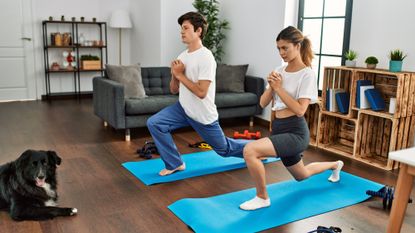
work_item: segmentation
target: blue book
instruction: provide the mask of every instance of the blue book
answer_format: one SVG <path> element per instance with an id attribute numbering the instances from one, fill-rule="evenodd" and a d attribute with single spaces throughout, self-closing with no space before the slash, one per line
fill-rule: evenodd
<path id="1" fill-rule="evenodd" d="M 339 111 L 340 112 L 343 114 L 347 114 L 349 109 L 349 105 L 350 97 L 349 93 L 346 92 L 336 93 L 336 99 Z"/>
<path id="2" fill-rule="evenodd" d="M 359 109 L 360 107 L 360 87 L 363 86 L 372 85 L 372 82 L 369 80 L 357 80 L 356 95 L 356 105 Z"/>
<path id="3" fill-rule="evenodd" d="M 330 90 L 332 89 L 328 89 L 327 91 L 326 89 L 326 111 L 330 111 Z"/>
<path id="4" fill-rule="evenodd" d="M 376 111 L 380 111 L 385 109 L 385 102 L 380 93 L 377 89 L 369 89 L 365 91 L 365 95 L 367 98 L 369 103 L 372 110 Z"/>

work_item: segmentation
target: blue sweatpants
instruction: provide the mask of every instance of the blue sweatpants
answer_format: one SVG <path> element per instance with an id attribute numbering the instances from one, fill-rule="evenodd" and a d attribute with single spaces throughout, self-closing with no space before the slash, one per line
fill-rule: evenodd
<path id="1" fill-rule="evenodd" d="M 172 137 L 171 132 L 177 129 L 190 126 L 210 145 L 217 154 L 224 157 L 243 157 L 243 147 L 251 140 L 236 140 L 225 136 L 220 126 L 218 121 L 205 125 L 194 120 L 187 116 L 184 110 L 179 102 L 174 104 L 163 109 L 159 112 L 148 119 L 147 126 L 151 134 L 162 159 L 165 164 L 166 169 L 172 170 L 183 164 L 182 160 Z"/>

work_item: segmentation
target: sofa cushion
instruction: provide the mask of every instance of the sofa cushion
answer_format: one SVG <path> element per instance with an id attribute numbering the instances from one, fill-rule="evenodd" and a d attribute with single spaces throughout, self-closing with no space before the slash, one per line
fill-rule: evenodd
<path id="1" fill-rule="evenodd" d="M 145 90 L 147 95 L 151 96 L 153 95 L 157 95 L 170 94 L 170 81 L 171 77 L 170 68 L 168 67 L 143 67 L 141 70 L 142 77 Z"/>
<path id="2" fill-rule="evenodd" d="M 147 97 L 143 86 L 141 74 L 141 68 L 139 64 L 125 66 L 111 65 L 106 64 L 106 71 L 108 78 L 117 82 L 121 83 L 124 87 L 124 94 L 125 98 L 140 98 Z"/>
<path id="3" fill-rule="evenodd" d="M 244 106 L 255 105 L 259 102 L 256 94 L 246 92 L 244 93 L 233 93 L 227 92 L 229 93 L 216 93 L 215 102 L 217 108 L 224 108 L 231 107 Z"/>
<path id="4" fill-rule="evenodd" d="M 178 101 L 178 96 L 176 95 L 157 95 L 153 96 L 149 96 L 145 98 L 139 99 L 126 99 L 126 115 L 132 115 L 149 114 L 153 114 L 168 106 L 173 104 Z"/>
<path id="5" fill-rule="evenodd" d="M 234 65 L 218 64 L 216 72 L 216 88 L 217 92 L 233 92 L 240 93 L 244 92 L 244 88 L 245 76 L 247 71 L 248 65 Z"/>

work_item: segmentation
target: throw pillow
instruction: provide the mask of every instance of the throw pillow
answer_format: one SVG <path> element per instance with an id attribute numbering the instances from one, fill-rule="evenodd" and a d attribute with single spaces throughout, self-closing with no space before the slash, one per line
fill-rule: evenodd
<path id="1" fill-rule="evenodd" d="M 248 68 L 248 64 L 244 65 L 234 65 L 218 64 L 216 72 L 216 88 L 217 92 L 237 92 L 239 93 L 244 92 L 245 88 L 244 87 L 246 73 Z"/>
<path id="2" fill-rule="evenodd" d="M 145 90 L 142 82 L 141 69 L 140 63 L 139 64 L 124 66 L 112 65 L 106 65 L 106 71 L 109 79 L 116 81 L 120 83 L 124 86 L 124 92 L 125 98 L 142 98 L 146 97 Z"/>

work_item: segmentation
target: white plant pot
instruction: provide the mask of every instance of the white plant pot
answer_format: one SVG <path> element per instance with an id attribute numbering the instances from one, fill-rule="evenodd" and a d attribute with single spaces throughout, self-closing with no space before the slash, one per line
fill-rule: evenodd
<path id="1" fill-rule="evenodd" d="M 351 61 L 350 60 L 346 60 L 345 62 L 345 66 L 350 67 L 356 67 L 356 61 L 355 60 Z"/>

